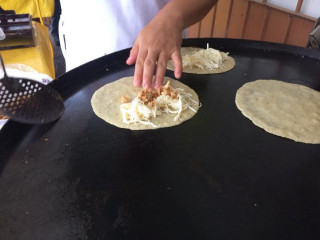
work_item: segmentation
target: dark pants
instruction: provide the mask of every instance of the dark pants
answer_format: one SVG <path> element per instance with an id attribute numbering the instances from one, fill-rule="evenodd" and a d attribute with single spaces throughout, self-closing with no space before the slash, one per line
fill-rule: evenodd
<path id="1" fill-rule="evenodd" d="M 61 9 L 60 2 L 59 0 L 55 0 L 55 8 L 53 17 L 52 28 L 51 33 L 54 35 L 58 36 L 59 29 L 58 25 L 59 27 L 59 21 L 61 13 Z"/>

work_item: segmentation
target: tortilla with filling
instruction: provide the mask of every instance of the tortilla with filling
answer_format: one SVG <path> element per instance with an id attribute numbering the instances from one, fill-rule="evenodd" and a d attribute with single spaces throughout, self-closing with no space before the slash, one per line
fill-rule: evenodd
<path id="1" fill-rule="evenodd" d="M 247 83 L 237 90 L 235 102 L 239 110 L 256 125 L 262 128 L 268 132 L 278 136 L 284 137 L 299 142 L 315 144 L 320 144 L 320 92 L 304 86 L 296 84 L 287 83 L 275 80 L 258 80 L 256 81 Z"/>
<path id="2" fill-rule="evenodd" d="M 178 125 L 187 120 L 193 117 L 197 113 L 189 109 L 182 112 L 180 119 L 176 121 L 173 120 L 175 114 L 163 114 L 154 118 L 150 119 L 153 124 L 157 125 L 157 128 L 150 125 L 139 125 L 129 124 L 123 123 L 122 115 L 120 109 L 121 102 L 120 101 L 122 96 L 129 97 L 131 102 L 138 94 L 142 89 L 133 86 L 133 77 L 126 77 L 105 85 L 96 91 L 93 95 L 91 101 L 92 108 L 96 115 L 107 122 L 120 128 L 125 128 L 133 130 L 140 130 L 162 128 Z M 192 100 L 199 102 L 198 96 L 195 91 L 190 88 L 184 84 L 178 81 L 165 77 L 163 84 L 170 80 L 170 86 L 177 88 L 183 88 L 187 92 L 192 94 Z M 200 105 L 194 105 L 192 106 L 197 112 Z"/>
<path id="3" fill-rule="evenodd" d="M 187 73 L 200 74 L 214 74 L 226 72 L 230 70 L 235 66 L 235 62 L 234 58 L 230 57 L 228 60 L 224 61 L 221 67 L 212 69 L 203 69 L 195 67 L 183 67 L 183 72 Z M 203 48 L 186 47 L 182 47 L 181 50 L 181 57 L 192 54 L 193 52 L 201 50 Z M 174 67 L 172 59 L 168 62 L 167 69 L 174 71 Z"/>

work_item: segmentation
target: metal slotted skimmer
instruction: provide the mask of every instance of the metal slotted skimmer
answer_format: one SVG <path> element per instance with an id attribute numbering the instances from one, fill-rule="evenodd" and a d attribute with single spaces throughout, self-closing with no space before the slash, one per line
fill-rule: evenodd
<path id="1" fill-rule="evenodd" d="M 0 56 L 0 60 L 3 71 L 3 77 L 0 81 L 0 111 L 3 115 L 7 115 L 12 120 L 23 123 L 34 124 L 42 124 L 54 121 L 61 117 L 64 111 L 64 105 L 62 97 L 51 87 L 30 79 L 18 78 L 9 77 L 6 72 L 1 55 Z"/>

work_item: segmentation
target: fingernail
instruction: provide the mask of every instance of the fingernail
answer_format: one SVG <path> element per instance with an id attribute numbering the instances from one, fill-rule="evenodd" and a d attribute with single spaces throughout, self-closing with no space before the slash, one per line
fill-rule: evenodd
<path id="1" fill-rule="evenodd" d="M 134 86 L 138 87 L 138 80 L 134 78 L 134 81 L 133 82 Z"/>
<path id="2" fill-rule="evenodd" d="M 146 83 L 144 83 L 143 86 L 144 89 L 149 89 L 151 87 Z"/>
<path id="3" fill-rule="evenodd" d="M 160 87 L 159 84 L 154 84 L 154 89 L 158 89 Z"/>
<path id="4" fill-rule="evenodd" d="M 182 73 L 180 72 L 178 73 L 176 73 L 175 76 L 177 79 L 181 78 Z"/>

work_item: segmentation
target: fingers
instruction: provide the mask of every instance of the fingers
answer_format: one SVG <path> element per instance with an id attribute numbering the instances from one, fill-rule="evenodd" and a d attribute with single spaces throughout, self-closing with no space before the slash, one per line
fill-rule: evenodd
<path id="1" fill-rule="evenodd" d="M 144 62 L 143 75 L 143 82 L 142 87 L 146 89 L 148 89 L 152 87 L 152 81 L 154 73 L 154 72 L 156 65 L 157 56 L 153 53 L 148 53 L 148 54 Z"/>
<path id="2" fill-rule="evenodd" d="M 171 56 L 172 62 L 173 60 L 174 68 L 174 74 L 177 79 L 180 79 L 182 74 L 182 60 L 179 48 L 178 50 L 174 51 Z"/>
<path id="3" fill-rule="evenodd" d="M 128 59 L 126 61 L 127 64 L 130 65 L 134 64 L 136 60 L 138 55 L 139 49 L 138 45 L 135 44 L 132 48 L 129 55 Z"/>
<path id="4" fill-rule="evenodd" d="M 168 59 L 165 55 L 160 53 L 157 63 L 156 74 L 154 81 L 154 89 L 156 89 L 162 86 L 164 77 L 165 75 Z"/>
<path id="5" fill-rule="evenodd" d="M 139 42 L 136 42 L 130 52 L 130 54 L 126 62 L 129 66 L 135 63 L 134 80 L 133 84 L 137 87 L 141 86 L 146 89 L 152 88 L 152 82 L 154 73 L 156 68 L 156 72 L 153 87 L 156 89 L 162 86 L 163 80 L 166 72 L 167 64 L 170 55 L 170 51 L 166 50 L 164 51 L 162 47 L 159 52 L 152 49 L 142 48 L 139 44 Z M 171 59 L 173 60 L 174 68 L 174 73 L 175 77 L 179 79 L 182 74 L 182 64 L 181 59 L 180 50 L 176 48 L 171 55 Z"/>
<path id="6" fill-rule="evenodd" d="M 135 43 L 132 48 L 129 55 L 128 59 L 126 61 L 127 64 L 130 65 L 135 64 L 133 63 L 138 62 L 137 60 L 139 56 L 139 45 L 136 43 Z M 140 65 L 142 64 L 136 63 L 135 71 L 134 76 L 134 83 L 133 81 L 134 86 L 138 87 L 141 86 L 142 80 L 142 71 L 141 66 L 139 68 L 139 64 Z"/>
<path id="7" fill-rule="evenodd" d="M 147 52 L 145 49 L 144 51 L 140 50 L 137 55 L 135 66 L 134 77 L 134 86 L 139 87 L 142 85 L 143 76 L 144 66 L 144 60 L 147 56 Z"/>
<path id="8" fill-rule="evenodd" d="M 146 50 L 140 50 L 137 57 L 135 66 L 134 79 L 134 86 L 138 87 L 142 85 L 143 88 L 147 89 L 152 88 L 152 81 L 156 65 L 156 61 L 158 57 L 156 53 L 150 52 Z"/>
<path id="9" fill-rule="evenodd" d="M 167 66 L 168 58 L 164 52 L 159 53 L 155 52 L 140 51 L 138 54 L 135 66 L 134 79 L 134 86 L 138 87 L 142 85 L 144 89 L 152 88 L 152 81 L 154 73 L 156 67 L 156 73 L 153 88 L 156 89 L 162 86 L 163 81 L 166 71 Z M 173 61 L 174 65 L 174 74 L 177 79 L 181 78 L 182 72 L 182 62 L 180 52 L 181 51 L 177 50 L 172 53 L 171 57 Z"/>

